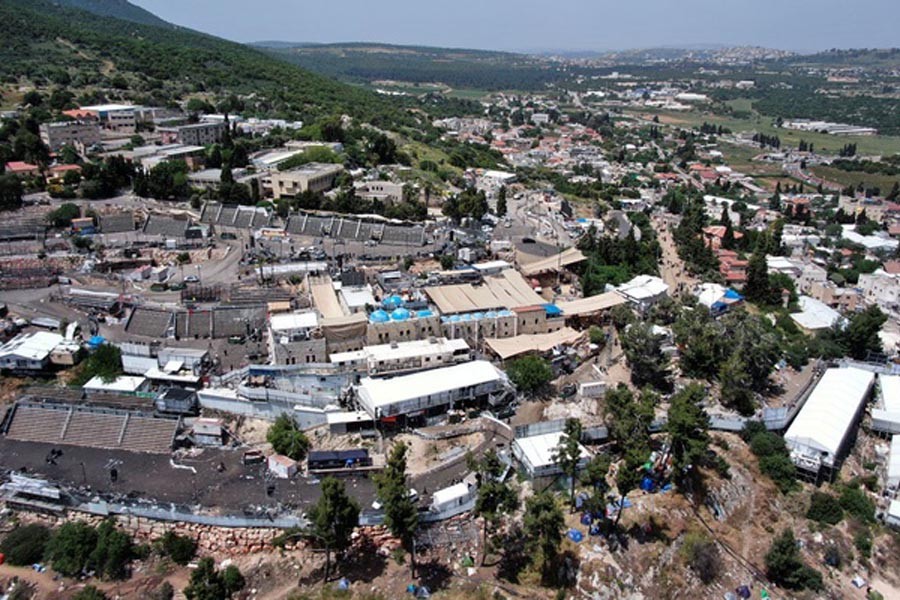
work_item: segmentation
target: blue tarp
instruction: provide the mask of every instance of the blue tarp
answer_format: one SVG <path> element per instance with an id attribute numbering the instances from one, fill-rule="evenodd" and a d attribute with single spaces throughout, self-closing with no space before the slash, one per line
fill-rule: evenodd
<path id="1" fill-rule="evenodd" d="M 584 513 L 581 518 L 580 521 L 582 525 L 589 525 L 591 524 L 593 519 L 590 513 Z"/>
<path id="2" fill-rule="evenodd" d="M 559 316 L 563 313 L 560 308 L 554 304 L 549 303 L 543 305 L 546 315 L 552 317 Z"/>
<path id="3" fill-rule="evenodd" d="M 350 586 L 350 581 L 346 578 L 342 578 L 338 581 L 337 585 L 337 589 L 342 590 L 349 590 Z"/>
<path id="4" fill-rule="evenodd" d="M 96 348 L 104 344 L 106 340 L 103 336 L 97 335 L 90 337 L 88 344 L 91 348 Z"/>
<path id="5" fill-rule="evenodd" d="M 733 289 L 730 288 L 726 290 L 724 297 L 731 300 L 742 300 L 744 299 L 742 295 Z"/>
<path id="6" fill-rule="evenodd" d="M 578 543 L 582 541 L 584 537 L 582 533 L 578 530 L 574 529 L 570 529 L 567 534 L 567 538 L 568 537 L 574 542 Z"/>

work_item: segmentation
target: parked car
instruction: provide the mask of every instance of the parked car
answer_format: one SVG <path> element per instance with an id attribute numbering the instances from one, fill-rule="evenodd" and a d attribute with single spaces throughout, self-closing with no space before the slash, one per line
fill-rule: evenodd
<path id="1" fill-rule="evenodd" d="M 227 340 L 229 344 L 244 344 L 246 341 L 246 336 L 242 335 L 232 335 Z"/>
<path id="2" fill-rule="evenodd" d="M 224 240 L 236 240 L 237 236 L 233 233 L 229 232 L 223 232 L 220 234 L 220 238 Z"/>
<path id="3" fill-rule="evenodd" d="M 414 489 L 410 488 L 408 491 L 409 498 L 413 504 L 417 503 L 419 497 L 418 492 Z M 378 498 L 372 503 L 372 508 L 379 511 L 383 509 L 383 505 Z"/>
<path id="4" fill-rule="evenodd" d="M 200 280 L 198 276 L 196 275 L 188 275 L 184 277 L 184 283 L 198 283 Z"/>

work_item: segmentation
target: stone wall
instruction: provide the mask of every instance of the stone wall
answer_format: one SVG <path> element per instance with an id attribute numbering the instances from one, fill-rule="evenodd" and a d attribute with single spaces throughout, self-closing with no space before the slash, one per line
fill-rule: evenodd
<path id="1" fill-rule="evenodd" d="M 128 515 L 118 515 L 112 517 L 121 528 L 132 536 L 136 543 L 150 543 L 160 538 L 169 531 L 195 539 L 198 544 L 198 553 L 204 555 L 215 555 L 234 556 L 259 552 L 274 549 L 272 542 L 283 530 L 276 528 L 230 528 L 179 522 L 169 522 Z M 72 511 L 62 516 L 54 516 L 22 511 L 16 513 L 21 521 L 28 523 L 40 523 L 52 527 L 57 527 L 68 521 L 83 521 L 97 527 L 104 517 Z M 297 550 L 305 547 L 305 541 L 286 545 L 284 550 Z"/>

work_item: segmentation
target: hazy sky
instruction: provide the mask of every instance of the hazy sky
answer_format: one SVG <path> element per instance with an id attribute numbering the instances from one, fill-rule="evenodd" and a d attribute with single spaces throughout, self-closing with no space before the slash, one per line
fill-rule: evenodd
<path id="1" fill-rule="evenodd" d="M 704 44 L 755 45 L 796 50 L 816 50 L 837 47 L 900 47 L 900 0 L 398 0 L 131 0 L 170 22 L 241 42 L 268 40 L 317 42 L 375 41 L 388 43 L 511 50 L 597 50 Z"/>

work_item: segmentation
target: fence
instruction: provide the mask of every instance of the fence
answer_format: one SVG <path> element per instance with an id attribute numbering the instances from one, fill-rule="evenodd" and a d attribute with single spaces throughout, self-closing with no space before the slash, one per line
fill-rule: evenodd
<path id="1" fill-rule="evenodd" d="M 251 516 L 243 515 L 213 515 L 197 514 L 185 509 L 173 505 L 168 509 L 160 507 L 147 507 L 98 501 L 80 504 L 72 508 L 77 511 L 101 516 L 118 515 L 136 516 L 158 521 L 183 522 L 210 526 L 234 528 L 283 528 L 304 527 L 308 526 L 308 522 L 300 517 L 292 516 L 282 516 L 276 517 L 268 515 Z"/>

